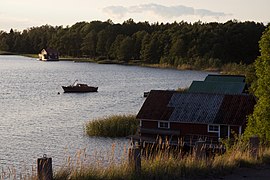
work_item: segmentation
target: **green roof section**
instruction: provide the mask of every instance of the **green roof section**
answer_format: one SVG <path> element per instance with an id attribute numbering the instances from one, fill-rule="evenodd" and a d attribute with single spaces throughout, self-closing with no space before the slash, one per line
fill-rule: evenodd
<path id="1" fill-rule="evenodd" d="M 245 76 L 237 75 L 215 75 L 211 74 L 207 76 L 204 81 L 207 82 L 213 81 L 218 82 L 245 82 Z"/>
<path id="2" fill-rule="evenodd" d="M 245 90 L 246 84 L 243 82 L 225 82 L 220 80 L 219 82 L 215 81 L 193 81 L 191 85 L 188 90 L 188 92 L 195 93 L 210 93 L 227 94 L 240 94 L 245 92 Z"/>

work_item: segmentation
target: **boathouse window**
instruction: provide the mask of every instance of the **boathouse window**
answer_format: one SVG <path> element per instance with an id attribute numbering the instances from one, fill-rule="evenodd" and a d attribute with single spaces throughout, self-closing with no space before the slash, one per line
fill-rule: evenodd
<path id="1" fill-rule="evenodd" d="M 170 127 L 170 123 L 169 122 L 159 121 L 158 124 L 158 128 L 160 128 L 169 129 Z"/>
<path id="2" fill-rule="evenodd" d="M 214 132 L 218 133 L 219 131 L 219 125 L 208 125 L 208 132 Z"/>

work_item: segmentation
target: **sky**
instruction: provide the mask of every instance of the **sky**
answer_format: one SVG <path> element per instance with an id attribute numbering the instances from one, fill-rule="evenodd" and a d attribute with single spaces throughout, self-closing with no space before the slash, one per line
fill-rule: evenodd
<path id="1" fill-rule="evenodd" d="M 43 1 L 33 0 L 0 0 L 0 29 L 7 32 L 11 29 L 19 31 L 29 28 L 48 24 L 54 26 L 71 26 L 77 22 L 81 22 L 84 21 L 89 22 L 97 20 L 104 21 L 110 19 L 115 23 L 122 23 L 131 18 L 136 22 L 141 22 L 148 21 L 149 23 L 162 22 L 179 22 L 183 21 L 192 23 L 197 21 L 208 22 L 218 22 L 222 23 L 230 20 L 262 22 L 266 24 L 270 22 L 270 0 L 154 0 L 99 0 L 47 0 Z"/>

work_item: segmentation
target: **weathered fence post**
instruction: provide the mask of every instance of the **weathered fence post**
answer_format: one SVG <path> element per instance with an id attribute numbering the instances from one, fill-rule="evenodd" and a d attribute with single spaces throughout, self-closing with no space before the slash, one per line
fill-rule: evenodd
<path id="1" fill-rule="evenodd" d="M 257 136 L 252 136 L 254 137 L 250 137 L 249 142 L 251 156 L 256 159 L 258 158 L 259 148 L 259 137 Z"/>
<path id="2" fill-rule="evenodd" d="M 52 163 L 52 158 L 47 158 L 47 156 L 45 153 L 42 158 L 38 158 L 37 161 L 37 168 L 38 180 L 53 180 Z"/>
<path id="3" fill-rule="evenodd" d="M 128 153 L 129 162 L 133 168 L 134 168 L 136 173 L 139 174 L 141 173 L 141 153 L 140 146 L 138 145 L 134 145 L 136 146 L 130 147 L 128 152 L 129 154 Z"/>
<path id="4" fill-rule="evenodd" d="M 202 159 L 206 157 L 206 150 L 204 146 L 205 141 L 199 141 L 195 142 L 195 144 L 194 151 L 196 159 Z"/>

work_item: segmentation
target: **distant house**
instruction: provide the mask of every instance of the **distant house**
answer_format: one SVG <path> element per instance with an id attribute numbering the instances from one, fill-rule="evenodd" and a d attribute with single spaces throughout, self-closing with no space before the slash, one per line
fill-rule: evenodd
<path id="1" fill-rule="evenodd" d="M 205 79 L 204 81 L 193 81 L 191 85 L 188 90 L 188 92 L 197 93 L 213 93 L 232 94 L 237 94 L 246 93 L 247 91 L 247 86 L 245 82 L 245 76 L 233 75 L 208 75 Z"/>
<path id="2" fill-rule="evenodd" d="M 59 52 L 56 50 L 48 48 L 44 49 L 42 49 L 41 53 L 39 55 L 39 60 L 46 61 L 58 61 L 59 59 Z"/>
<path id="3" fill-rule="evenodd" d="M 143 105 L 137 115 L 137 118 L 140 122 L 139 135 L 132 138 L 149 143 L 155 143 L 157 137 L 166 138 L 172 144 L 177 144 L 179 139 L 182 139 L 187 144 L 191 145 L 200 139 L 210 143 L 217 143 L 220 138 L 233 138 L 235 134 L 237 135 L 243 133 L 246 127 L 247 121 L 247 115 L 252 114 L 255 103 L 255 99 L 254 96 L 246 94 L 229 94 L 207 93 L 197 93 L 189 92 L 185 93 L 174 91 L 152 90 L 149 94 Z"/>

